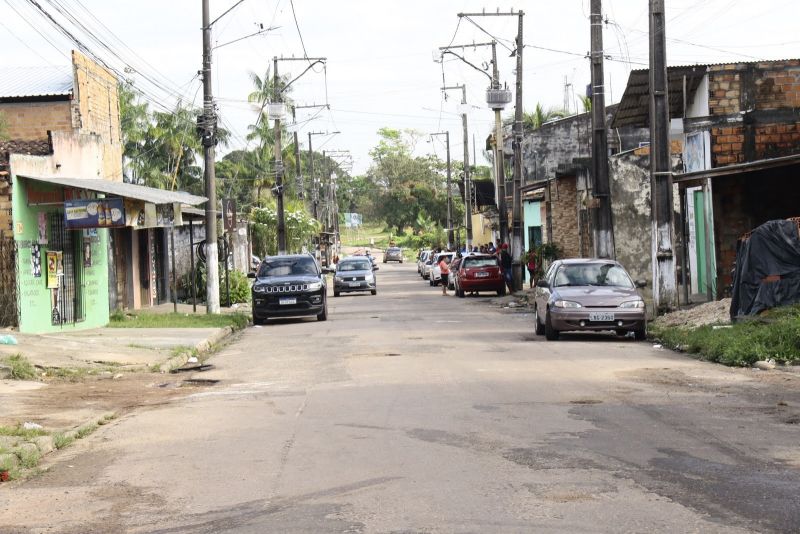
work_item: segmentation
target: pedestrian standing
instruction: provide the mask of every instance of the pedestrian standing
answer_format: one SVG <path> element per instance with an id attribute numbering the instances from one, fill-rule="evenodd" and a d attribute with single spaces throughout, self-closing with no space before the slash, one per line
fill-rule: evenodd
<path id="1" fill-rule="evenodd" d="M 529 284 L 529 288 L 533 288 L 535 284 L 535 275 L 537 268 L 536 253 L 534 249 L 532 249 L 528 252 L 528 256 L 527 267 L 530 278 Z"/>
<path id="2" fill-rule="evenodd" d="M 500 250 L 499 254 L 501 267 L 503 268 L 504 278 L 509 290 L 509 293 L 513 293 L 513 281 L 512 262 L 512 258 L 508 251 L 508 243 L 504 243 L 500 246 Z"/>
<path id="3" fill-rule="evenodd" d="M 450 274 L 449 265 L 446 257 L 442 257 L 437 265 L 440 269 L 441 275 L 442 295 L 445 296 L 447 295 L 447 291 L 449 275 Z"/>

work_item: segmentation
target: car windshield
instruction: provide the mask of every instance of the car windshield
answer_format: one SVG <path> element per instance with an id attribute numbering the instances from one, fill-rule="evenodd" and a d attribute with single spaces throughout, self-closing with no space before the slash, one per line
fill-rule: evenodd
<path id="1" fill-rule="evenodd" d="M 352 271 L 367 270 L 371 270 L 371 266 L 369 260 L 360 260 L 356 261 L 350 261 L 340 262 L 337 268 L 338 271 Z"/>
<path id="2" fill-rule="evenodd" d="M 390 248 L 389 247 L 388 252 L 393 253 L 399 253 L 400 251 L 400 249 L 398 248 Z"/>
<path id="3" fill-rule="evenodd" d="M 314 259 L 310 257 L 298 258 L 296 257 L 292 258 L 289 257 L 285 258 L 279 258 L 267 259 L 262 263 L 258 273 L 258 277 L 290 276 L 293 275 L 314 275 L 318 274 L 317 268 Z"/>
<path id="4" fill-rule="evenodd" d="M 498 260 L 494 257 L 469 257 L 464 260 L 464 268 L 494 267 L 498 265 Z"/>
<path id="5" fill-rule="evenodd" d="M 602 286 L 621 287 L 630 289 L 634 287 L 629 277 L 623 268 L 617 265 L 608 263 L 588 263 L 584 264 L 572 264 L 562 265 L 556 274 L 555 279 L 555 287 L 570 286 Z"/>

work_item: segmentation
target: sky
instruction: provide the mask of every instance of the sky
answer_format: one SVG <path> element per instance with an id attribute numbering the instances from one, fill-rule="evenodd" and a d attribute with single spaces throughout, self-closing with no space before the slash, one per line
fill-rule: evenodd
<path id="1" fill-rule="evenodd" d="M 493 114 L 484 103 L 489 79 L 480 69 L 489 67 L 489 47 L 469 47 L 463 56 L 479 70 L 450 55 L 441 62 L 437 47 L 498 41 L 500 79 L 514 90 L 516 60 L 511 56 L 519 17 L 460 17 L 456 14 L 524 10 L 523 109 L 532 111 L 538 102 L 546 108 L 582 109 L 576 96 L 584 94 L 590 78 L 588 54 L 590 39 L 589 0 L 545 0 L 488 4 L 471 0 L 245 0 L 213 25 L 213 89 L 223 126 L 232 132 L 231 144 L 218 153 L 248 147 L 247 126 L 255 122 L 258 110 L 246 100 L 252 89 L 251 72 L 263 76 L 275 57 L 326 57 L 325 67 L 316 66 L 293 82 L 291 96 L 298 105 L 328 104 L 330 109 L 299 109 L 297 126 L 303 150 L 307 149 L 308 132 L 321 132 L 313 137 L 314 150 L 349 150 L 353 158 L 353 173 L 364 173 L 372 163 L 368 152 L 377 144 L 379 128 L 413 129 L 421 134 L 416 153 L 433 152 L 444 159 L 444 136 L 426 137 L 428 133 L 450 131 L 452 159 L 462 159 L 461 91 L 449 91 L 446 100 L 440 87 L 466 84 L 469 109 L 469 138 L 471 158 L 474 141 L 478 149 L 477 164 L 485 164 L 480 148 L 491 129 Z M 67 65 L 74 42 L 56 31 L 35 3 L 60 23 L 69 33 L 142 90 L 152 109 L 172 109 L 178 99 L 202 105 L 202 87 L 197 72 L 202 68 L 201 2 L 182 0 L 0 0 L 0 66 Z M 667 61 L 669 65 L 800 58 L 800 2 L 791 0 L 666 0 Z M 605 71 L 608 104 L 620 101 L 631 69 L 646 68 L 648 60 L 648 0 L 603 0 Z M 279 72 L 295 78 L 309 66 L 305 61 L 280 61 Z M 210 0 L 212 20 L 239 0 Z M 240 40 L 264 28 L 268 31 Z"/>

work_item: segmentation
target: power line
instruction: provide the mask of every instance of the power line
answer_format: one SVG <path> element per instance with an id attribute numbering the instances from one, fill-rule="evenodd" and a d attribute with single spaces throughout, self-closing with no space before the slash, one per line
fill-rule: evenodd
<path id="1" fill-rule="evenodd" d="M 304 54 L 304 58 L 308 58 L 308 56 L 302 35 L 298 22 L 295 10 L 293 3 L 293 0 L 290 0 L 290 4 L 293 17 L 296 28 L 300 39 Z"/>

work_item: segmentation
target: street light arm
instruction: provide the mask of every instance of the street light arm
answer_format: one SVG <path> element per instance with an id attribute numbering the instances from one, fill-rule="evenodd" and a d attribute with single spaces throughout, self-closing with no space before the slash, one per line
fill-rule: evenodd
<path id="1" fill-rule="evenodd" d="M 246 0 L 239 0 L 239 1 L 228 9 L 215 19 L 213 21 L 208 24 L 207 28 L 210 28 L 212 26 L 222 18 L 232 11 Z"/>
<path id="2" fill-rule="evenodd" d="M 276 26 L 274 27 L 270 27 L 263 29 L 256 32 L 236 39 L 219 45 L 214 46 L 212 49 L 217 49 L 240 41 L 248 38 L 266 33 L 270 31 L 275 30 L 280 28 L 280 26 Z"/>
<path id="3" fill-rule="evenodd" d="M 325 60 L 317 60 L 308 65 L 308 66 L 302 73 L 293 79 L 284 86 L 280 91 L 281 93 L 283 92 L 296 81 L 299 79 L 317 64 L 320 63 L 325 63 Z"/>

